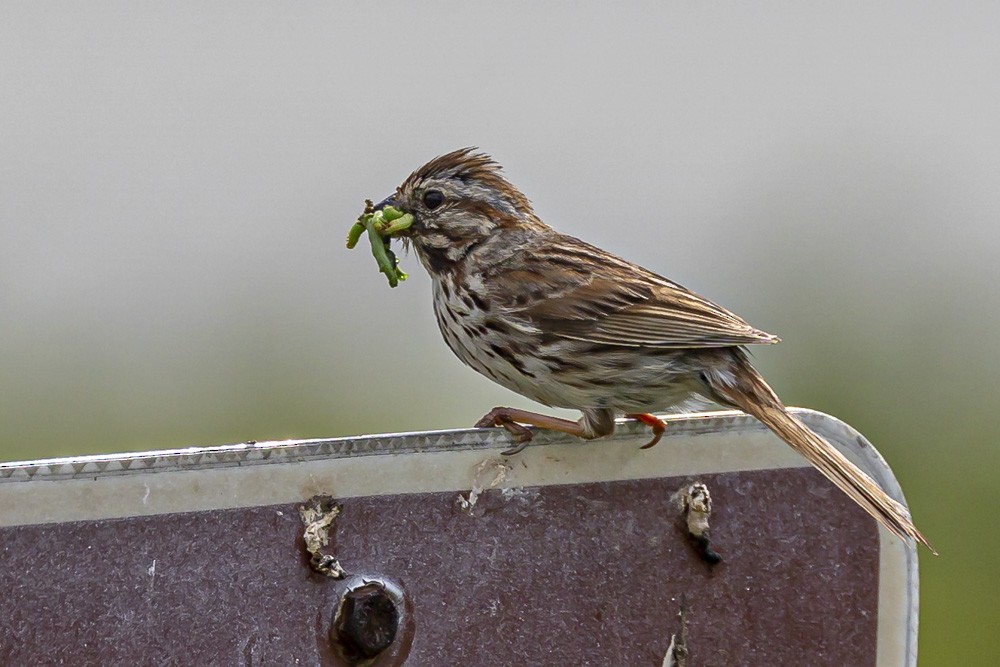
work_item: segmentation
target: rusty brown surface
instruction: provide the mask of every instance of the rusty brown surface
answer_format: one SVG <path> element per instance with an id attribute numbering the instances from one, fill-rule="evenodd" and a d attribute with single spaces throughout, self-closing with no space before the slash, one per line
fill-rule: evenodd
<path id="1" fill-rule="evenodd" d="M 689 478 L 610 482 L 483 493 L 471 514 L 458 506 L 456 493 L 344 498 L 330 547 L 349 574 L 389 578 L 405 591 L 408 617 L 395 653 L 407 652 L 406 665 L 661 665 L 671 634 L 679 630 L 677 614 L 683 593 L 688 603 L 688 665 L 875 665 L 879 540 L 874 522 L 811 469 L 702 475 L 713 496 L 712 543 L 725 560 L 710 567 L 692 547 L 669 497 Z M 241 509 L 0 529 L 0 664 L 115 664 L 248 665 L 337 664 L 328 635 L 340 595 L 347 585 L 309 572 L 296 505 Z"/>

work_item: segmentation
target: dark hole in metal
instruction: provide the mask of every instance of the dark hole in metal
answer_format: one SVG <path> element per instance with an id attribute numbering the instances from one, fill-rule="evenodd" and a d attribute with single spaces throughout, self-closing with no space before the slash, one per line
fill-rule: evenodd
<path id="1" fill-rule="evenodd" d="M 396 603 L 384 587 L 377 583 L 372 582 L 351 590 L 345 594 L 331 631 L 331 638 L 340 649 L 344 658 L 353 664 L 375 657 L 391 645 L 395 639 L 398 631 L 400 615 Z"/>

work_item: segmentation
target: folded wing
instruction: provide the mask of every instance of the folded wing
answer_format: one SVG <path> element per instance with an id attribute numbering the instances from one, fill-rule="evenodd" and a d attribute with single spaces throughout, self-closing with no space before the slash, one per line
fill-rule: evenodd
<path id="1" fill-rule="evenodd" d="M 570 339 L 619 346 L 682 349 L 777 343 L 779 338 L 755 328 L 731 312 L 663 277 L 574 238 L 560 235 L 528 251 L 511 256 L 486 276 L 487 294 L 507 312 L 538 326 L 549 335 Z"/>

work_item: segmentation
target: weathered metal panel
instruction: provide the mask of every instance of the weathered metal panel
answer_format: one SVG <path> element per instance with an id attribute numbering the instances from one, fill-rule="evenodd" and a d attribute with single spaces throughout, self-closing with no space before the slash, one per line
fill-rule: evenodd
<path id="1" fill-rule="evenodd" d="M 756 422 L 734 412 L 671 417 L 665 439 L 651 450 L 639 450 L 646 432 L 626 422 L 614 438 L 586 443 L 540 433 L 536 445 L 509 460 L 498 453 L 510 444 L 502 431 L 475 430 L 254 444 L 0 465 L 0 664 L 46 664 L 346 665 L 329 633 L 343 592 L 365 580 L 381 581 L 402 594 L 398 634 L 374 664 L 441 665 L 662 665 L 685 602 L 687 665 L 915 665 L 917 553 L 888 533 Z M 310 571 L 298 508 L 316 494 L 331 494 L 341 505 L 327 548 L 351 575 L 341 582 Z M 713 494 L 712 544 L 724 561 L 707 564 L 689 538 L 671 495 L 694 479 L 706 483 Z M 898 485 L 873 447 L 850 427 L 818 412 L 797 413 L 902 501 Z"/>

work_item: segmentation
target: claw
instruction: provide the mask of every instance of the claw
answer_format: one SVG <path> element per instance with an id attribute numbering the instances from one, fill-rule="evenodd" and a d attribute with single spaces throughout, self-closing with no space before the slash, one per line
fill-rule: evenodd
<path id="1" fill-rule="evenodd" d="M 501 454 L 503 456 L 513 456 L 519 453 L 525 449 L 528 445 L 531 439 L 530 432 L 528 437 L 518 441 L 519 442 L 515 446 L 502 451 Z"/>
<path id="2" fill-rule="evenodd" d="M 653 434 L 652 439 L 647 443 L 640 448 L 647 449 L 652 447 L 659 442 L 666 428 L 666 424 L 660 419 L 652 414 L 644 413 L 627 414 L 627 416 L 647 425 L 651 427 Z"/>

